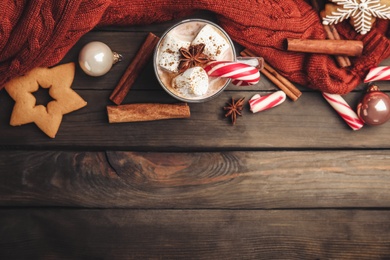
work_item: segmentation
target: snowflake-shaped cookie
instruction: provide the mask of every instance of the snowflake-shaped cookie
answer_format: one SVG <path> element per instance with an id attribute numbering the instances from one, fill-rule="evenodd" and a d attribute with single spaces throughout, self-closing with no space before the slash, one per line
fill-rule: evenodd
<path id="1" fill-rule="evenodd" d="M 335 4 L 327 4 L 325 10 L 325 16 L 323 19 L 323 24 L 326 25 L 335 24 L 347 19 L 351 18 L 355 30 L 361 34 L 365 34 L 370 31 L 375 18 L 386 19 L 390 19 L 390 7 L 387 0 L 329 0 Z"/>

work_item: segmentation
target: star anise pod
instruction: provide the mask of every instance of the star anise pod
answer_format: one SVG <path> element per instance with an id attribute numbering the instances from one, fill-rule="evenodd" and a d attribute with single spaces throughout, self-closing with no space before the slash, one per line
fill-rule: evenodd
<path id="1" fill-rule="evenodd" d="M 190 68 L 203 65 L 207 63 L 212 60 L 207 56 L 207 55 L 203 53 L 205 46 L 206 45 L 202 43 L 195 45 L 190 45 L 187 50 L 187 48 L 181 47 L 179 51 L 181 55 L 179 64 L 178 69 L 179 69 L 179 73 L 181 73 Z"/>
<path id="2" fill-rule="evenodd" d="M 225 118 L 226 117 L 230 116 L 231 118 L 232 124 L 235 125 L 237 117 L 237 115 L 242 116 L 241 112 L 243 109 L 243 108 L 245 97 L 243 97 L 239 99 L 236 101 L 233 97 L 231 103 L 228 103 L 228 106 L 224 107 L 224 110 L 228 112 L 225 114 Z"/>

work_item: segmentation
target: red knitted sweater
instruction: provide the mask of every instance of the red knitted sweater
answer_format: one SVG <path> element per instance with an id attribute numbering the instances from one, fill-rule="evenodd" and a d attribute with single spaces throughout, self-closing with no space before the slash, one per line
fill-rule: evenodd
<path id="1" fill-rule="evenodd" d="M 363 40 L 364 44 L 363 55 L 352 59 L 352 67 L 344 69 L 339 68 L 332 57 L 328 55 L 293 53 L 285 50 L 284 42 L 286 38 L 301 38 L 324 39 L 325 35 L 317 14 L 305 0 L 242 0 L 236 1 L 214 0 L 184 0 L 180 1 L 170 0 L 74 0 L 70 1 L 64 0 L 1 0 L 0 8 L 0 89 L 5 82 L 16 76 L 20 75 L 37 66 L 52 66 L 59 62 L 80 37 L 96 26 L 115 25 L 132 25 L 162 22 L 187 15 L 193 11 L 202 9 L 214 12 L 217 16 L 218 22 L 236 42 L 258 54 L 290 80 L 314 89 L 331 93 L 346 94 L 361 83 L 368 70 L 390 55 L 390 41 L 386 36 L 388 21 L 380 20 L 369 33 L 363 36 L 356 33 L 347 21 L 336 26 L 342 38 Z"/>

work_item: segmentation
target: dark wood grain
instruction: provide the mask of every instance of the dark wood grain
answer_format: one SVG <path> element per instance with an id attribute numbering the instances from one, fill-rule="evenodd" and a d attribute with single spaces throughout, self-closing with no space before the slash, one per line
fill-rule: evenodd
<path id="1" fill-rule="evenodd" d="M 197 153 L 147 153 L 113 151 L 109 152 L 90 152 L 11 151 L 0 153 L 0 206 L 52 206 L 102 208 L 230 208 L 241 209 L 288 208 L 379 208 L 390 207 L 390 176 L 389 151 L 369 151 L 247 152 Z"/>
<path id="2" fill-rule="evenodd" d="M 333 210 L 313 210 L 309 211 L 299 210 L 285 211 L 271 210 L 267 211 L 249 210 L 236 211 L 224 210 L 86 210 L 41 209 L 43 210 L 0 210 L 0 234 L 8 233 L 8 236 L 0 236 L 0 258 L 5 259 L 155 259 L 388 259 L 390 255 L 389 211 Z"/>
<path id="3" fill-rule="evenodd" d="M 189 104 L 191 112 L 191 117 L 187 119 L 180 119 L 118 124 L 108 124 L 106 105 L 111 104 L 108 100 L 111 91 L 95 91 L 79 90 L 78 92 L 88 103 L 87 107 L 64 116 L 62 123 L 55 139 L 48 138 L 33 124 L 16 127 L 9 126 L 9 120 L 13 101 L 4 92 L 0 94 L 0 122 L 2 126 L 0 130 L 0 146 L 24 149 L 42 147 L 57 149 L 120 149 L 146 151 L 194 151 L 229 150 L 310 149 L 335 149 L 390 148 L 390 143 L 388 136 L 390 124 L 374 127 L 366 126 L 362 129 L 354 132 L 322 97 L 320 93 L 305 93 L 298 101 L 294 102 L 287 100 L 281 105 L 273 109 L 255 114 L 251 113 L 247 104 L 241 116 L 234 127 L 224 115 L 223 108 L 232 97 L 244 97 L 248 100 L 256 92 L 240 91 L 242 92 L 226 91 L 217 98 L 207 103 L 201 104 Z M 124 104 L 141 102 L 154 103 L 172 103 L 177 102 L 166 93 L 162 91 L 132 91 L 125 99 Z M 357 93 L 351 93 L 344 98 L 352 105 L 356 103 L 361 95 Z M 265 95 L 270 92 L 260 92 Z"/>

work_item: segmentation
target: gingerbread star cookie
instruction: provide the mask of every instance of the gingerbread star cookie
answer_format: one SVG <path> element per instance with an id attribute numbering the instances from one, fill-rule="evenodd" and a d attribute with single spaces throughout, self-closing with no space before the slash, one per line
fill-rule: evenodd
<path id="1" fill-rule="evenodd" d="M 11 116 L 10 125 L 14 126 L 18 126 L 29 123 L 34 123 L 49 137 L 54 138 L 58 130 L 62 120 L 63 115 L 79 109 L 87 105 L 87 102 L 80 97 L 75 91 L 70 88 L 73 81 L 75 72 L 75 63 L 68 63 L 51 68 L 35 68 L 23 76 L 17 77 L 6 83 L 5 88 L 9 95 L 14 99 L 15 103 Z M 41 105 L 36 105 L 36 99 L 32 93 L 36 92 L 40 87 L 48 89 L 50 97 L 54 99 L 45 106 Z"/>
<path id="2" fill-rule="evenodd" d="M 376 18 L 383 19 L 390 19 L 390 0 L 330 0 L 332 3 L 325 5 L 324 15 L 323 20 L 324 25 L 336 24 L 350 18 L 352 24 L 357 32 L 361 34 L 365 34 L 370 31 L 374 22 Z"/>

